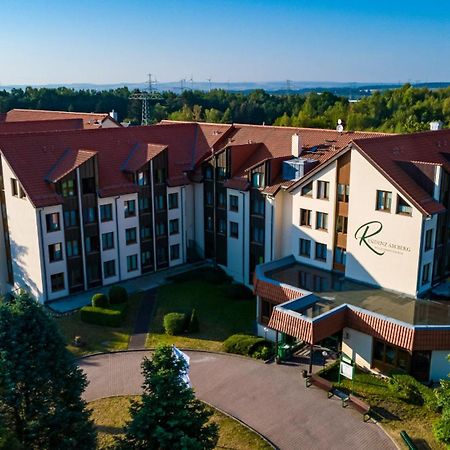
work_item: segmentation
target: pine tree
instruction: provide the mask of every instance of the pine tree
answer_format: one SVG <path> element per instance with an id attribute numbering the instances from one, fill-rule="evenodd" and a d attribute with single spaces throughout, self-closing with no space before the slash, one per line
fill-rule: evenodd
<path id="1" fill-rule="evenodd" d="M 216 446 L 218 438 L 218 426 L 213 423 L 207 423 L 212 414 L 200 401 L 195 398 L 193 390 L 181 379 L 186 372 L 186 363 L 174 356 L 172 346 L 160 346 L 156 350 L 151 361 L 145 358 L 142 364 L 144 379 L 142 401 L 133 403 L 130 409 L 131 415 L 131 421 L 125 426 L 125 436 L 118 441 L 118 448 L 122 450 L 143 450 L 212 449 Z"/>
<path id="2" fill-rule="evenodd" d="M 0 419 L 6 423 L 23 448 L 45 450 L 56 449 L 66 450 L 74 449 L 81 450 L 96 448 L 96 434 L 85 403 L 80 397 L 87 384 L 86 377 L 76 365 L 54 323 L 41 306 L 27 294 L 22 293 L 16 297 L 4 301 L 0 306 Z"/>

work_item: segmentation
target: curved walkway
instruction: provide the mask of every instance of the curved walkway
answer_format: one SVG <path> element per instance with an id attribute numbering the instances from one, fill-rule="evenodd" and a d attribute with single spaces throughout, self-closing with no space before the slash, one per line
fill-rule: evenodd
<path id="1" fill-rule="evenodd" d="M 222 354 L 188 351 L 191 360 L 191 381 L 198 397 L 243 421 L 265 436 L 281 449 L 334 449 L 396 449 L 395 445 L 379 426 L 374 423 L 364 423 L 360 414 L 350 408 L 343 409 L 338 399 L 328 399 L 323 391 L 313 387 L 307 389 L 298 368 L 290 366 L 266 365 L 259 361 Z M 150 353 L 137 351 L 96 355 L 81 359 L 78 364 L 85 371 L 90 382 L 84 396 L 87 401 L 110 396 L 140 394 L 141 388 L 140 361 Z"/>

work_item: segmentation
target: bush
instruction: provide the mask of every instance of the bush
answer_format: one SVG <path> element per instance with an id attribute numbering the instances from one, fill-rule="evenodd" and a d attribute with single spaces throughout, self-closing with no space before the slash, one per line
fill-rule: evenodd
<path id="1" fill-rule="evenodd" d="M 127 306 L 125 303 L 120 305 L 113 305 L 106 308 L 90 306 L 86 306 L 81 309 L 80 313 L 80 317 L 82 321 L 87 323 L 104 326 L 117 327 L 121 326 L 126 316 L 126 312 Z"/>
<path id="2" fill-rule="evenodd" d="M 128 294 L 126 289 L 121 286 L 117 285 L 113 285 L 109 290 L 109 295 L 110 303 L 113 304 L 120 304 L 127 303 L 128 299 Z"/>
<path id="3" fill-rule="evenodd" d="M 171 335 L 179 335 L 185 332 L 187 323 L 186 317 L 190 317 L 183 313 L 172 312 L 165 315 L 163 320 L 163 324 L 166 334 Z"/>
<path id="4" fill-rule="evenodd" d="M 105 308 L 109 307 L 109 302 L 108 298 L 105 294 L 99 293 L 95 294 L 94 294 L 91 300 L 91 303 L 92 307 Z"/>
<path id="5" fill-rule="evenodd" d="M 254 358 L 259 359 L 266 360 L 270 359 L 273 355 L 273 346 L 269 346 L 263 345 L 265 346 L 261 346 L 259 350 L 255 351 L 251 356 Z"/>
<path id="6" fill-rule="evenodd" d="M 443 442 L 448 445 L 450 442 L 450 414 L 447 410 L 442 415 L 438 420 L 433 426 L 434 434 L 437 440 Z"/>
<path id="7" fill-rule="evenodd" d="M 251 299 L 253 296 L 253 292 L 249 288 L 242 284 L 233 284 L 235 283 L 231 284 L 225 285 L 223 289 L 226 296 L 233 299 L 238 300 L 242 300 Z"/>
<path id="8" fill-rule="evenodd" d="M 272 353 L 273 344 L 263 338 L 257 336 L 242 334 L 235 334 L 226 339 L 223 344 L 223 348 L 225 352 L 255 357 L 256 358 L 266 359 L 265 356 Z"/>
<path id="9" fill-rule="evenodd" d="M 194 307 L 190 316 L 190 320 L 189 322 L 188 329 L 190 333 L 195 333 L 199 331 L 199 325 L 198 316 Z"/>

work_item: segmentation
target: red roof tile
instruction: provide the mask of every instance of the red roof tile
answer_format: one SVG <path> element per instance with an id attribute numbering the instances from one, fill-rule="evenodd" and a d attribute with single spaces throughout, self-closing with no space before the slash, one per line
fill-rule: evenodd
<path id="1" fill-rule="evenodd" d="M 147 163 L 157 155 L 167 148 L 167 145 L 153 144 L 144 144 L 140 143 L 133 147 L 128 158 L 125 162 L 122 170 L 133 173 L 137 171 L 143 167 Z"/>
<path id="2" fill-rule="evenodd" d="M 83 123 L 82 119 L 61 119 L 59 120 L 45 120 L 9 122 L 0 122 L 0 133 L 24 133 L 44 131 L 70 130 L 83 129 Z"/>
<path id="3" fill-rule="evenodd" d="M 46 180 L 55 183 L 61 179 L 69 173 L 74 170 L 97 154 L 97 152 L 88 150 L 76 150 L 68 148 L 63 154 L 60 159 L 59 159 L 46 177 Z"/>

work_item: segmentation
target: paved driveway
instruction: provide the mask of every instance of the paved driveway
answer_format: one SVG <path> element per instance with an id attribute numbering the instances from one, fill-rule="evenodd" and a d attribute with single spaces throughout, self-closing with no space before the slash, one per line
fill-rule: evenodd
<path id="1" fill-rule="evenodd" d="M 238 418 L 264 435 L 281 449 L 325 449 L 396 449 L 395 445 L 379 426 L 373 423 L 364 423 L 360 414 L 350 408 L 343 409 L 337 399 L 328 400 L 325 392 L 314 387 L 306 388 L 298 367 L 272 365 L 266 365 L 259 361 L 226 355 L 198 352 L 187 352 L 191 358 L 191 379 L 198 397 Z M 80 360 L 80 365 L 87 374 L 90 383 L 85 393 L 85 399 L 89 401 L 107 396 L 137 394 L 141 393 L 140 361 L 149 352 L 125 352 L 93 356 Z"/>

